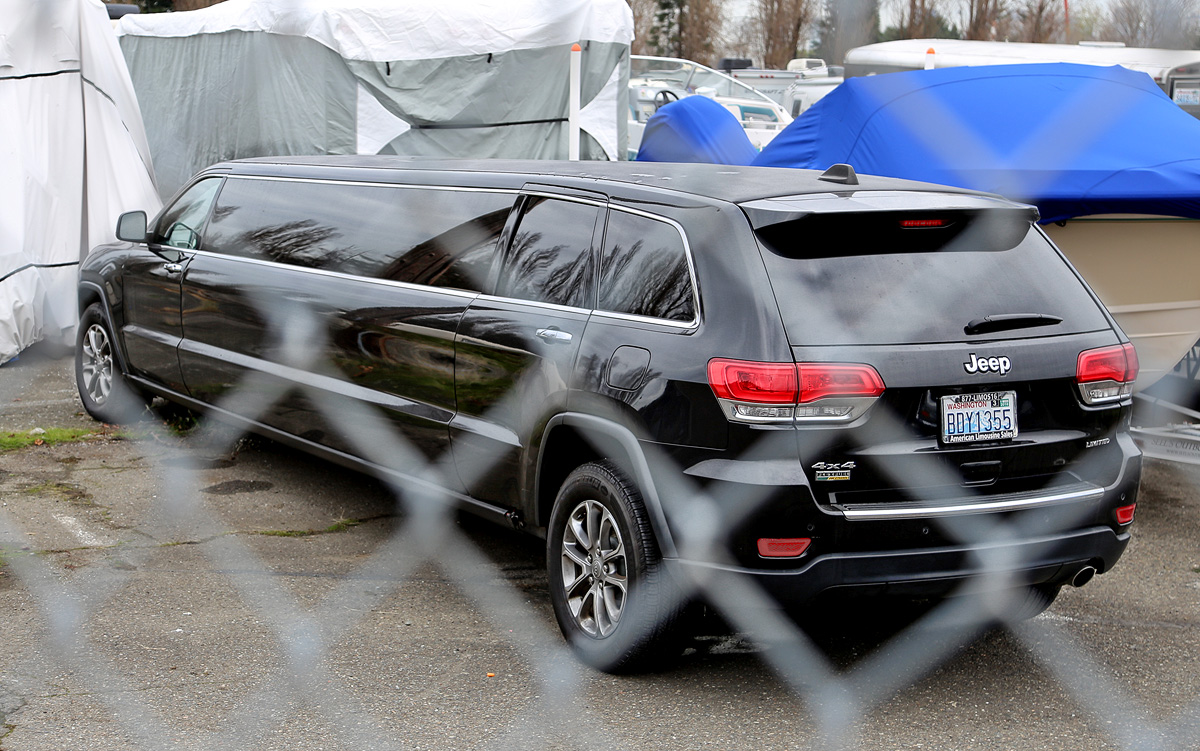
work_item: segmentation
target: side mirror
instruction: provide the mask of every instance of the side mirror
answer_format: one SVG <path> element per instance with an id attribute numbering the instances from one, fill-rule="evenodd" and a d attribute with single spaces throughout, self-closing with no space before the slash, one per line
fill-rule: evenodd
<path id="1" fill-rule="evenodd" d="M 140 243 L 147 242 L 147 216 L 145 212 L 139 210 L 124 213 L 119 217 L 116 230 L 116 237 L 123 241 Z"/>

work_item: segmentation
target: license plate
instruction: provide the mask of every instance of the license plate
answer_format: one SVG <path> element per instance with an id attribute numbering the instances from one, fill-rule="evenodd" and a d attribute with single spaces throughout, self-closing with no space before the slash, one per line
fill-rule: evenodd
<path id="1" fill-rule="evenodd" d="M 941 437 L 944 444 L 954 444 L 1011 439 L 1018 435 L 1016 398 L 1014 390 L 943 396 L 941 400 Z"/>

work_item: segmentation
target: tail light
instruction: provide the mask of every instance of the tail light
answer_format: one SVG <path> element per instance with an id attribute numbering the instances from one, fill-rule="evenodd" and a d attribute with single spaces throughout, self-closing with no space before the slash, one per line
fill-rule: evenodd
<path id="1" fill-rule="evenodd" d="M 794 558 L 799 557 L 805 553 L 811 544 L 811 538 L 759 538 L 757 542 L 757 549 L 760 556 L 771 558 Z"/>
<path id="2" fill-rule="evenodd" d="M 822 422 L 850 422 L 863 414 L 885 390 L 883 380 L 872 366 L 863 364 L 827 363 L 767 363 L 715 358 L 708 363 L 708 381 L 731 420 L 755 423 L 783 423 L 795 421 Z"/>
<path id="3" fill-rule="evenodd" d="M 1118 523 L 1123 526 L 1132 523 L 1136 509 L 1136 503 L 1120 507 L 1115 510 L 1115 517 Z"/>
<path id="4" fill-rule="evenodd" d="M 1084 402 L 1090 405 L 1102 405 L 1121 401 L 1131 396 L 1134 382 L 1138 374 L 1139 364 L 1136 352 L 1132 344 L 1125 344 L 1083 351 L 1078 355 L 1076 379 Z"/>

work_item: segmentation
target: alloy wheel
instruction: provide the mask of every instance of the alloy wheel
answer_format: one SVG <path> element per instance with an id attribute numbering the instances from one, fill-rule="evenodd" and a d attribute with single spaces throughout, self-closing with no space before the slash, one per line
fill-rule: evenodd
<path id="1" fill-rule="evenodd" d="M 595 638 L 606 638 L 617 628 L 626 604 L 628 593 L 628 563 L 625 545 L 613 514 L 601 503 L 595 500 L 584 500 L 573 509 L 565 525 L 561 549 L 561 575 L 568 606 L 577 625 L 586 633 Z"/>

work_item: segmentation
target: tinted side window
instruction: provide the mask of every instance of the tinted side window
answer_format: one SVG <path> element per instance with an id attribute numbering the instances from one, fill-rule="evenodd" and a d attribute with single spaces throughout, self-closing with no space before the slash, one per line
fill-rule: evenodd
<path id="1" fill-rule="evenodd" d="M 491 270 L 497 244 L 515 199 L 513 194 L 467 191 L 418 190 L 400 190 L 408 220 L 406 228 L 409 234 L 387 259 L 377 276 L 390 280 L 475 291 L 482 291 Z"/>
<path id="2" fill-rule="evenodd" d="M 565 200 L 533 196 L 526 201 L 505 260 L 497 295 L 590 309 L 594 307 L 592 237 L 600 210 L 597 206 Z"/>
<path id="3" fill-rule="evenodd" d="M 613 210 L 609 214 L 601 262 L 601 276 L 599 288 L 599 309 L 621 313 L 681 321 L 692 321 L 695 317 L 694 293 L 682 236 L 673 225 L 645 217 Z"/>
<path id="4" fill-rule="evenodd" d="M 217 191 L 221 184 L 222 178 L 211 178 L 200 181 L 187 190 L 179 199 L 160 216 L 151 241 L 173 247 L 187 249 L 199 248 L 201 232 Z"/>
<path id="5" fill-rule="evenodd" d="M 298 181 L 238 179 L 230 179 L 218 200 L 206 244 L 213 251 L 350 274 L 479 291 L 490 269 L 496 242 L 514 199 L 511 194 Z"/>

